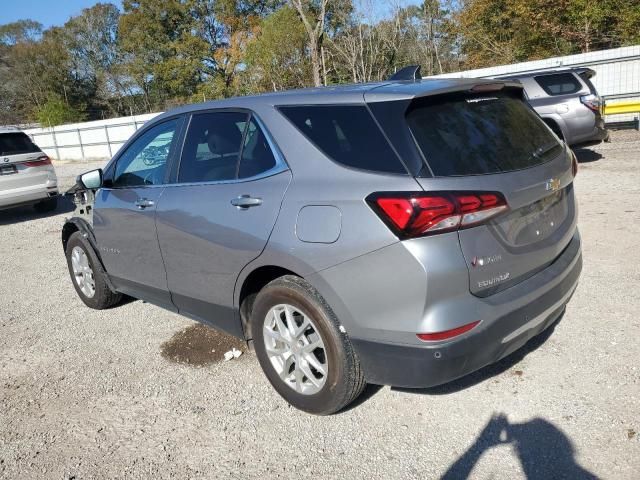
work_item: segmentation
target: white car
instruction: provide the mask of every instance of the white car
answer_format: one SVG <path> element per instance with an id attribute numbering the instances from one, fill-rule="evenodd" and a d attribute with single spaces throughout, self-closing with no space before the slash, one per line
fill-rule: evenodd
<path id="1" fill-rule="evenodd" d="M 0 127 L 0 209 L 8 208 L 21 205 L 33 205 L 38 212 L 46 212 L 55 210 L 57 206 L 58 194 L 58 189 L 56 173 L 49 157 L 23 132 L 16 128 L 10 127 Z"/>

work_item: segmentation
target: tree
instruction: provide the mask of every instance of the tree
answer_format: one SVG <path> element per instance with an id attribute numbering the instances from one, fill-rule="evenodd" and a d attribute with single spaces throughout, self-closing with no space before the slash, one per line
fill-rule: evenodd
<path id="1" fill-rule="evenodd" d="M 314 86 L 321 86 L 326 83 L 326 75 L 323 74 L 322 62 L 323 58 L 322 54 L 325 29 L 327 18 L 327 5 L 329 0 L 289 0 L 292 7 L 295 8 L 304 27 L 307 33 Z"/>
<path id="2" fill-rule="evenodd" d="M 69 54 L 72 70 L 78 78 L 96 87 L 93 97 L 87 99 L 89 112 L 89 118 L 101 118 L 105 109 L 114 114 L 122 114 L 126 112 L 122 98 L 125 93 L 118 71 L 118 65 L 121 57 L 117 46 L 118 23 L 120 14 L 118 8 L 112 4 L 99 3 L 92 7 L 82 10 L 81 14 L 70 19 L 64 26 L 62 30 L 63 41 Z"/>
<path id="3" fill-rule="evenodd" d="M 52 96 L 45 102 L 36 108 L 35 115 L 36 120 L 42 125 L 51 127 L 66 123 L 79 122 L 84 121 L 87 117 L 85 113 L 71 106 L 59 97 Z"/>
<path id="4" fill-rule="evenodd" d="M 284 6 L 261 21 L 256 37 L 248 44 L 246 55 L 246 77 L 252 91 L 257 92 L 268 90 L 277 91 L 287 89 L 307 86 L 310 72 L 310 63 L 306 54 L 306 48 L 307 34 L 297 16 L 297 12 L 289 6 Z"/>

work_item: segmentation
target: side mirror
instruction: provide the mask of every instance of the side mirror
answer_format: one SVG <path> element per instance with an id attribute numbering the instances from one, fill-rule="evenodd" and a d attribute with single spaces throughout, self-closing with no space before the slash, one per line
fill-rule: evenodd
<path id="1" fill-rule="evenodd" d="M 102 169 L 97 169 L 84 173 L 77 177 L 77 184 L 81 187 L 85 189 L 100 189 L 103 185 L 103 173 Z"/>

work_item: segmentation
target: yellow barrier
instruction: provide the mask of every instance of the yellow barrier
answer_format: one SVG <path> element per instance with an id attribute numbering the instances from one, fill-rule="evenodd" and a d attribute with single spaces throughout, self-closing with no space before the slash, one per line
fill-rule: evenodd
<path id="1" fill-rule="evenodd" d="M 607 115 L 619 114 L 638 113 L 640 112 L 640 101 L 635 101 L 633 102 L 625 102 L 610 104 L 607 103 L 604 108 L 604 114 Z"/>

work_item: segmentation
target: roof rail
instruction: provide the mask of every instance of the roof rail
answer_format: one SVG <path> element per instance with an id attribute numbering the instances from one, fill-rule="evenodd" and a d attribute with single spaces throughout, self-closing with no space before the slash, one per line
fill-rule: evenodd
<path id="1" fill-rule="evenodd" d="M 410 65 L 399 70 L 394 74 L 387 79 L 391 81 L 406 80 L 417 80 L 421 79 L 421 69 L 420 65 Z"/>

